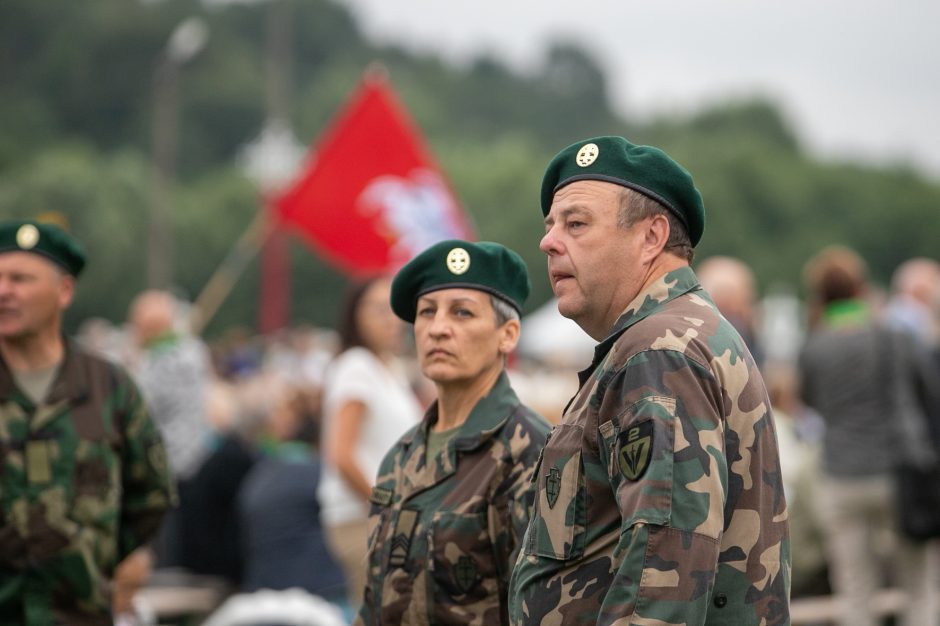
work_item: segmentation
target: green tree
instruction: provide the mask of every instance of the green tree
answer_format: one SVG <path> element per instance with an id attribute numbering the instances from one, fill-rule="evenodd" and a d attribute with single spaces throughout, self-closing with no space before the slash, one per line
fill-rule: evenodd
<path id="1" fill-rule="evenodd" d="M 347 8 L 328 0 L 276 0 L 290 4 L 292 33 L 292 121 L 300 140 L 313 145 L 372 63 L 384 65 L 398 94 L 431 147 L 482 239 L 498 240 L 517 250 L 528 264 L 533 285 L 529 311 L 551 297 L 538 244 L 543 229 L 538 200 L 542 171 L 554 152 L 574 141 L 592 135 L 621 134 L 636 142 L 661 146 L 692 172 L 706 202 L 706 233 L 697 253 L 700 258 L 719 253 L 738 256 L 753 266 L 763 286 L 782 282 L 796 287 L 804 260 L 825 244 L 837 242 L 855 247 L 871 262 L 874 278 L 884 282 L 899 262 L 913 255 L 937 256 L 934 233 L 940 230 L 940 185 L 907 166 L 824 161 L 807 151 L 794 127 L 773 100 L 759 97 L 718 102 L 683 115 L 663 115 L 651 120 L 625 119 L 611 111 L 606 74 L 587 49 L 568 40 L 555 43 L 537 69 L 523 74 L 486 55 L 455 68 L 435 56 L 367 42 Z M 197 14 L 209 23 L 210 44 L 180 72 L 178 181 L 172 193 L 175 281 L 180 294 L 194 299 L 260 209 L 256 188 L 236 169 L 239 152 L 260 130 L 265 112 L 265 56 L 269 3 L 233 3 L 210 8 L 199 0 L 52 2 L 9 0 L 0 4 L 0 214 L 4 216 L 32 216 L 52 209 L 65 215 L 91 255 L 69 323 L 94 315 L 123 321 L 130 298 L 144 287 L 148 214 L 151 194 L 149 162 L 154 68 L 172 30 L 185 18 Z M 298 237 L 291 239 L 294 320 L 331 325 L 346 278 Z M 253 260 L 207 330 L 214 335 L 233 325 L 253 326 L 257 317 L 259 261 Z"/>

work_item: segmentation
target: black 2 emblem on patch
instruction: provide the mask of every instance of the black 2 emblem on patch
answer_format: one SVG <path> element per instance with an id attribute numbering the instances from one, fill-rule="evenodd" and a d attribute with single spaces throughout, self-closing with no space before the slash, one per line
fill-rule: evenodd
<path id="1" fill-rule="evenodd" d="M 561 478 L 559 470 L 553 466 L 546 475 L 546 497 L 550 508 L 553 508 L 559 495 Z"/>
<path id="2" fill-rule="evenodd" d="M 624 478 L 631 481 L 636 481 L 644 474 L 650 463 L 652 453 L 654 428 L 652 420 L 647 420 L 638 424 L 628 427 L 626 431 L 620 434 L 618 438 L 618 462 L 620 471 Z"/>

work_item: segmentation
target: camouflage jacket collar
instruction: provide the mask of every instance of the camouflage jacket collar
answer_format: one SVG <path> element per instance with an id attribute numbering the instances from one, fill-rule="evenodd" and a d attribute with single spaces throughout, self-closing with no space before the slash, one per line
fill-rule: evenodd
<path id="1" fill-rule="evenodd" d="M 65 353 L 62 364 L 45 403 L 51 405 L 67 400 L 79 400 L 87 395 L 88 381 L 85 367 L 83 367 L 81 351 L 71 339 L 64 338 Z M 17 387 L 11 371 L 0 355 L 0 401 L 13 400 L 25 408 L 35 408 L 31 400 Z"/>
<path id="2" fill-rule="evenodd" d="M 476 449 L 500 430 L 507 420 L 515 407 L 520 403 L 510 384 L 508 376 L 504 370 L 500 375 L 493 387 L 487 395 L 480 399 L 453 439 L 455 449 L 465 451 Z"/>
<path id="3" fill-rule="evenodd" d="M 479 400 L 464 423 L 433 462 L 434 468 L 425 468 L 415 483 L 407 486 L 406 492 L 417 491 L 434 485 L 456 472 L 458 452 L 465 452 L 475 450 L 489 440 L 501 430 L 520 402 L 510 384 L 508 376 L 504 370 L 488 394 Z M 414 459 L 418 468 L 425 464 L 427 437 L 427 431 L 437 418 L 438 403 L 435 401 L 426 413 L 420 425 L 405 435 L 402 441 L 406 456 Z"/>
<path id="4" fill-rule="evenodd" d="M 594 357 L 590 366 L 579 373 L 580 384 L 583 385 L 597 367 L 605 358 L 617 340 L 627 329 L 660 309 L 670 301 L 688 292 L 701 289 L 698 280 L 691 267 L 685 266 L 672 271 L 662 276 L 634 298 L 616 321 L 607 337 L 595 347 Z"/>
<path id="5" fill-rule="evenodd" d="M 514 407 L 520 404 L 519 400 L 511 386 L 505 369 L 499 376 L 491 391 L 478 401 L 465 422 L 461 425 L 452 440 L 455 448 L 461 450 L 472 450 L 478 447 L 500 429 L 511 414 Z M 420 426 L 414 429 L 403 439 L 403 443 L 409 447 L 413 444 L 426 444 L 426 431 L 437 419 L 438 404 L 436 400 L 427 411 Z"/>

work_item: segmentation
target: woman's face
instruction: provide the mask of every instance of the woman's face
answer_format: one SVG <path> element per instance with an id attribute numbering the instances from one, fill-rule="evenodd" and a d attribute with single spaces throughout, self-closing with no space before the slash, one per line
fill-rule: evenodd
<path id="1" fill-rule="evenodd" d="M 392 311 L 390 304 L 390 279 L 381 279 L 372 283 L 366 290 L 359 302 L 356 311 L 356 323 L 366 347 L 377 354 L 394 353 L 400 351 L 403 332 L 403 323 Z"/>
<path id="2" fill-rule="evenodd" d="M 471 381 L 497 368 L 502 368 L 504 358 L 515 346 L 518 339 L 519 321 L 511 320 L 497 327 L 495 314 L 488 294 L 477 290 L 455 288 L 431 292 L 419 298 L 415 323 L 415 335 L 418 358 L 424 375 L 436 383 Z"/>

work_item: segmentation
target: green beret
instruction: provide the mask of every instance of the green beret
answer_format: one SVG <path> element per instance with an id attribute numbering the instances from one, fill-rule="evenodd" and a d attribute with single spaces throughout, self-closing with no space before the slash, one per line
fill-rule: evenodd
<path id="1" fill-rule="evenodd" d="M 44 257 L 60 266 L 77 278 L 85 264 L 85 254 L 80 244 L 61 228 L 53 224 L 26 220 L 0 222 L 0 253 L 14 251 L 34 253 Z"/>
<path id="2" fill-rule="evenodd" d="M 700 193 L 695 187 L 690 173 L 657 147 L 634 145 L 622 137 L 606 136 L 587 139 L 568 146 L 556 155 L 548 165 L 541 185 L 541 207 L 544 216 L 548 215 L 555 193 L 566 185 L 579 180 L 598 180 L 617 184 L 634 190 L 658 201 L 674 214 L 685 226 L 693 247 L 700 241 L 704 228 L 704 206 Z"/>
<path id="3" fill-rule="evenodd" d="M 391 286 L 391 307 L 397 316 L 412 324 L 416 318 L 416 305 L 419 297 L 433 291 L 452 288 L 463 288 L 484 291 L 500 298 L 520 312 L 530 290 L 530 285 L 526 265 L 518 254 L 497 243 L 489 242 L 470 242 L 459 240 L 446 240 L 433 245 L 421 253 L 404 266 L 396 275 Z"/>

